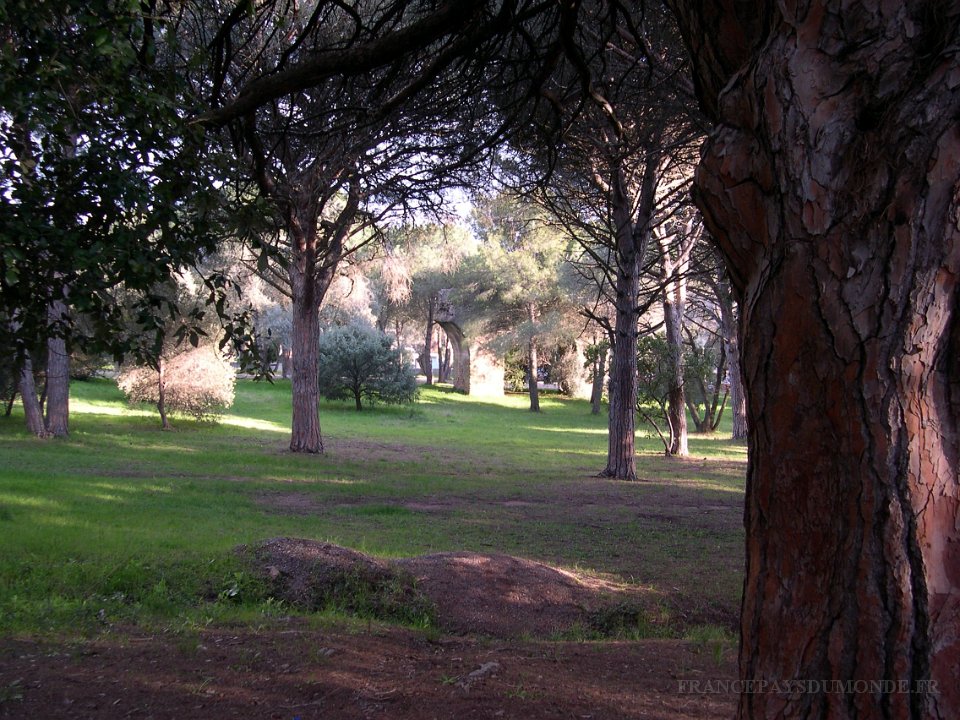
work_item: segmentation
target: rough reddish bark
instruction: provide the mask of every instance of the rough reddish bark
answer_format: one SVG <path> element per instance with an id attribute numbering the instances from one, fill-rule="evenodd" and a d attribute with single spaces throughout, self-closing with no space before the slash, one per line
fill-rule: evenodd
<path id="1" fill-rule="evenodd" d="M 740 18 L 727 2 L 673 1 L 691 49 L 701 96 L 718 121 L 704 152 L 697 180 L 697 200 L 726 259 L 741 302 L 741 357 L 750 419 L 746 522 L 747 565 L 741 626 L 740 678 L 748 683 L 830 680 L 865 683 L 862 692 L 844 693 L 806 686 L 807 692 L 744 692 L 739 715 L 745 718 L 960 718 L 960 517 L 958 418 L 960 414 L 960 322 L 958 318 L 960 145 L 960 68 L 956 48 L 960 3 L 910 1 L 884 4 L 812 2 L 753 7 Z M 883 692 L 881 683 L 902 683 L 914 693 Z"/>

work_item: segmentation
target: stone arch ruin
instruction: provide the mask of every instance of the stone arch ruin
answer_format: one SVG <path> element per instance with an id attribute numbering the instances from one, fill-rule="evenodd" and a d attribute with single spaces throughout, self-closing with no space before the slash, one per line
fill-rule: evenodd
<path id="1" fill-rule="evenodd" d="M 470 338 L 458 320 L 455 307 L 450 298 L 453 289 L 446 289 L 439 292 L 435 322 L 442 327 L 450 340 L 453 350 L 453 381 L 454 389 L 469 395 L 482 396 L 501 396 L 504 392 L 504 368 L 502 360 L 487 345 L 487 337 Z"/>

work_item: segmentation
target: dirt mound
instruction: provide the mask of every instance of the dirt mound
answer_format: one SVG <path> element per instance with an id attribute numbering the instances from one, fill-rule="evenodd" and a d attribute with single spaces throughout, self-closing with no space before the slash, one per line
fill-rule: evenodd
<path id="1" fill-rule="evenodd" d="M 589 627 L 597 613 L 623 603 L 624 591 L 594 579 L 587 579 L 537 562 L 500 554 L 487 555 L 465 552 L 433 554 L 386 563 L 352 550 L 327 543 L 291 538 L 272 538 L 252 550 L 259 571 L 272 582 L 276 595 L 298 606 L 314 610 L 331 605 L 380 617 L 414 621 L 428 616 L 443 630 L 459 633 L 475 633 L 502 638 L 523 636 L 544 637 L 561 633 L 579 625 Z"/>
<path id="2" fill-rule="evenodd" d="M 412 576 L 397 570 L 386 563 L 350 549 L 327 543 L 295 538 L 273 538 L 250 549 L 243 547 L 239 549 L 241 553 L 252 557 L 257 569 L 270 584 L 274 595 L 295 606 L 311 610 L 318 610 L 332 607 L 370 617 L 407 622 L 419 622 L 432 616 L 432 605 L 416 588 Z"/>
<path id="3" fill-rule="evenodd" d="M 595 589 L 585 585 L 569 573 L 532 561 L 500 554 L 488 555 L 465 552 L 435 554 L 397 561 L 397 565 L 416 577 L 418 587 L 436 606 L 440 625 L 447 630 L 462 633 L 477 633 L 500 637 L 514 637 L 524 634 L 541 637 L 564 631 L 579 623 L 586 623 L 589 611 L 597 606 L 603 599 Z"/>

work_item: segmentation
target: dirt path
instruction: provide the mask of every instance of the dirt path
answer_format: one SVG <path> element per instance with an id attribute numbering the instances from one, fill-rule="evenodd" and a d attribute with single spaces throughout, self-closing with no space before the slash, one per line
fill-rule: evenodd
<path id="1" fill-rule="evenodd" d="M 692 681 L 732 680 L 734 672 L 732 652 L 718 653 L 706 646 L 667 640 L 590 643 L 530 641 L 486 641 L 457 637 L 432 637 L 410 631 L 390 629 L 355 632 L 314 630 L 296 621 L 261 631 L 208 630 L 185 636 L 145 636 L 113 632 L 95 640 L 69 644 L 9 640 L 0 642 L 0 718 L 51 718 L 232 719 L 243 718 L 347 720 L 381 718 L 420 720 L 478 718 L 532 720 L 551 718 L 594 718 L 598 720 L 653 718 L 731 718 L 736 698 L 729 694 L 692 694 L 680 691 Z"/>

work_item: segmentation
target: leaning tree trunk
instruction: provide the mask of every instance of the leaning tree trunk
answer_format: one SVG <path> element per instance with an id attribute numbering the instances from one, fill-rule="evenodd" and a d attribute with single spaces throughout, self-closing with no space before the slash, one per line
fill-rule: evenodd
<path id="1" fill-rule="evenodd" d="M 742 718 L 960 718 L 960 439 L 960 285 L 960 205 L 960 68 L 956 48 L 960 2 L 906 2 L 883 5 L 806 3 L 802 10 L 786 2 L 740 18 L 719 15 L 727 5 L 717 2 L 673 3 L 681 16 L 706 106 L 720 121 L 705 149 L 697 181 L 697 196 L 741 296 L 741 357 L 750 419 L 746 522 L 747 564 L 741 625 L 740 677 L 750 689 L 772 681 L 795 684 L 796 692 L 743 692 L 739 710 Z M 812 683 L 839 680 L 843 686 Z"/>
<path id="2" fill-rule="evenodd" d="M 39 403 L 34 379 L 32 362 L 29 354 L 25 354 L 20 371 L 18 384 L 24 410 L 25 420 L 28 431 L 38 437 L 49 437 L 44 423 L 42 411 Z"/>
<path id="3" fill-rule="evenodd" d="M 47 386 L 46 413 L 46 428 L 50 435 L 57 437 L 66 437 L 69 431 L 69 394 L 70 364 L 65 339 L 61 336 L 51 336 L 47 342 L 46 378 Z M 60 323 L 67 312 L 66 304 L 58 300 L 51 303 L 49 313 L 52 325 Z"/>

